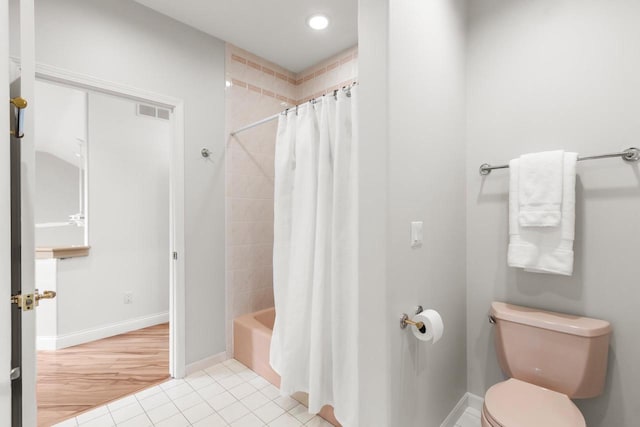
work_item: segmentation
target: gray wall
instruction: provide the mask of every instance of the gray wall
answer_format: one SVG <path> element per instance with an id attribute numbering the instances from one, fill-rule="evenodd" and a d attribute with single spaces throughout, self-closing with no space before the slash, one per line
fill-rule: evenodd
<path id="1" fill-rule="evenodd" d="M 361 0 L 359 4 L 359 54 L 361 106 L 360 201 L 360 305 L 362 330 L 360 342 L 361 426 L 439 426 L 466 391 L 465 166 L 460 160 L 465 148 L 465 0 L 409 1 Z M 445 323 L 445 336 L 436 344 L 418 342 L 409 330 L 401 331 L 398 323 L 401 312 L 411 313 L 418 304 L 439 310 Z M 424 245 L 418 249 L 410 246 L 410 221 L 424 221 Z"/>
<path id="2" fill-rule="evenodd" d="M 224 145 L 224 43 L 130 1 L 124 0 L 101 1 L 97 0 L 36 0 L 36 60 L 40 62 L 103 79 L 183 99 L 185 104 L 185 195 L 186 253 L 182 255 L 186 261 L 186 352 L 187 364 L 225 351 L 224 322 L 224 161 L 204 162 L 199 155 L 203 145 L 216 152 L 222 152 Z"/>
<path id="3" fill-rule="evenodd" d="M 637 425 L 640 414 L 637 391 L 640 380 L 640 342 L 638 338 L 640 288 L 638 284 L 638 265 L 640 233 L 640 169 L 616 159 L 580 163 L 578 167 L 575 255 L 575 274 L 571 277 L 525 273 L 506 266 L 508 171 L 495 171 L 483 180 L 476 172 L 483 162 L 502 163 L 523 153 L 562 148 L 587 155 L 614 152 L 637 144 L 640 133 L 640 2 L 633 0 L 485 0 L 469 2 L 468 51 L 467 258 L 468 297 L 468 386 L 470 391 L 482 396 L 488 387 L 502 379 L 493 349 L 492 334 L 486 318 L 491 300 L 497 300 L 606 319 L 612 322 L 614 331 L 611 345 L 608 378 L 604 395 L 595 399 L 577 402 L 590 427 L 621 427 Z"/>
<path id="4" fill-rule="evenodd" d="M 359 322 L 361 326 L 359 338 L 359 390 L 360 426 L 388 425 L 390 413 L 389 403 L 390 395 L 389 387 L 390 379 L 388 334 L 398 332 L 391 328 L 398 324 L 388 318 L 387 313 L 387 215 L 388 143 L 388 33 L 389 29 L 388 0 L 359 0 L 359 118 L 358 129 L 360 141 L 359 146 L 359 296 Z"/>
<path id="5" fill-rule="evenodd" d="M 118 324 L 123 328 L 135 329 L 140 324 L 130 323 L 153 316 L 158 323 L 165 321 L 169 308 L 169 157 L 171 127 L 170 122 L 136 115 L 136 103 L 126 99 L 90 92 L 88 99 L 88 215 L 90 256 L 58 260 L 57 269 L 57 335 L 63 337 L 90 330 L 95 331 Z M 125 293 L 131 293 L 133 301 L 129 304 L 124 304 Z M 82 304 L 90 300 L 100 301 L 100 304 Z M 121 129 L 127 129 L 123 135 Z"/>
<path id="6" fill-rule="evenodd" d="M 438 426 L 466 391 L 465 228 L 465 166 L 460 157 L 464 151 L 465 43 L 465 4 L 463 0 L 443 0 L 433 1 L 411 0 L 388 3 L 389 47 L 388 60 L 380 53 L 377 65 L 369 60 L 361 63 L 362 89 L 378 93 L 385 88 L 367 86 L 366 76 L 373 75 L 365 67 L 388 67 L 389 131 L 385 153 L 376 147 L 374 154 L 386 157 L 386 165 L 377 170 L 364 169 L 371 175 L 380 173 L 383 180 L 386 174 L 386 199 L 368 193 L 371 201 L 384 204 L 387 223 L 375 230 L 362 232 L 386 233 L 386 323 L 389 329 L 386 350 L 388 357 L 387 373 L 390 384 L 386 404 L 389 409 L 389 425 L 416 426 Z M 408 330 L 403 331 L 397 326 L 401 312 L 411 313 L 418 304 L 438 310 L 445 322 L 445 336 L 436 344 L 418 342 Z M 419 248 L 410 248 L 410 221 L 424 221 L 424 245 Z M 363 161 L 363 169 L 381 160 L 369 153 Z M 375 207 L 364 200 L 362 216 L 368 216 Z M 364 292 L 376 292 L 369 282 L 363 282 Z M 381 182 L 377 191 L 385 192 L 385 182 Z M 364 34 L 361 38 L 361 49 L 365 52 Z M 369 139 L 363 141 L 364 151 L 369 147 Z M 376 372 L 376 378 L 384 377 L 385 373 Z M 379 95 L 377 109 L 384 98 Z M 370 225 L 368 219 L 362 225 Z M 380 266 L 370 267 L 378 271 Z"/>

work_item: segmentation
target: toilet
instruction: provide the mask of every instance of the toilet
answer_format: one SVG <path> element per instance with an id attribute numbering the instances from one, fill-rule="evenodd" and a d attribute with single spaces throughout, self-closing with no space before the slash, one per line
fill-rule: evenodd
<path id="1" fill-rule="evenodd" d="M 500 366 L 509 379 L 494 385 L 486 392 L 481 417 L 483 427 L 586 427 L 584 417 L 571 399 L 582 399 L 595 397 L 602 393 L 606 377 L 608 350 L 611 327 L 608 321 L 546 311 L 499 302 L 492 302 L 489 321 L 495 326 L 495 347 Z"/>

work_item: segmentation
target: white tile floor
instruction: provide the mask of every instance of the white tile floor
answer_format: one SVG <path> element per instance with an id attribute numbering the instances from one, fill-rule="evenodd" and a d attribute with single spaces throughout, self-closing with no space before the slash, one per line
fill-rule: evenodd
<path id="1" fill-rule="evenodd" d="M 471 408 L 466 408 L 465 412 L 462 415 L 456 422 L 455 427 L 481 427 L 481 415 L 479 411 L 475 409 Z"/>
<path id="2" fill-rule="evenodd" d="M 85 427 L 147 427 L 151 426 L 166 427 L 261 427 L 265 426 L 272 427 L 332 427 L 330 423 L 319 417 L 307 412 L 307 408 L 291 398 L 280 396 L 278 389 L 236 360 L 232 359 L 191 375 L 183 380 L 171 380 L 87 412 L 58 424 L 54 427 L 80 426 Z"/>

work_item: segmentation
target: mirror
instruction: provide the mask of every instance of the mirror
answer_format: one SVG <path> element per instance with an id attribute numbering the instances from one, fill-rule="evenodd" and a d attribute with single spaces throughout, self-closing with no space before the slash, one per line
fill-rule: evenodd
<path id="1" fill-rule="evenodd" d="M 35 150 L 36 162 L 35 199 L 35 240 L 37 248 L 49 247 L 88 246 L 87 210 L 87 93 L 81 90 L 43 81 L 36 81 L 35 92 L 37 103 L 35 107 Z"/>

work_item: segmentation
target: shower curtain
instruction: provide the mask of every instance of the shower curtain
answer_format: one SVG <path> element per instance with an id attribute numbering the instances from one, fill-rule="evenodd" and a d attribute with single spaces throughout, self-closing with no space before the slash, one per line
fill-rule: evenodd
<path id="1" fill-rule="evenodd" d="M 332 405 L 337 419 L 346 427 L 358 427 L 358 363 L 358 186 L 357 87 L 353 87 L 349 94 L 339 90 L 337 97 L 328 95 L 313 103 L 308 103 L 279 118 L 275 159 L 273 278 L 276 313 L 270 356 L 271 366 L 281 377 L 281 393 L 288 396 L 300 390 L 309 394 L 309 411 L 316 414 L 326 404 Z"/>

